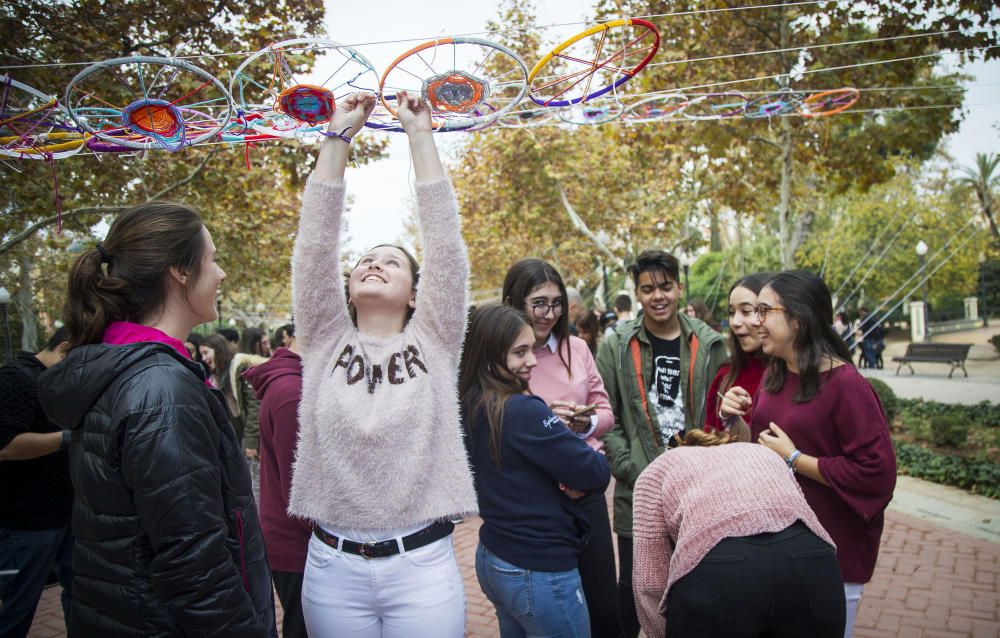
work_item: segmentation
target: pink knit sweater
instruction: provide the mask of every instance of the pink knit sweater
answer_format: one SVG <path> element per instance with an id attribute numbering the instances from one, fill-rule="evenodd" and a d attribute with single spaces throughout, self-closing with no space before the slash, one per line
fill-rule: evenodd
<path id="1" fill-rule="evenodd" d="M 834 544 L 806 502 L 799 485 L 782 459 L 772 451 L 758 444 L 733 443 L 716 447 L 682 447 L 666 452 L 652 462 L 639 477 L 634 492 L 634 545 L 633 586 L 639 618 L 646 636 L 664 636 L 665 630 L 664 612 L 670 587 L 696 567 L 710 550 L 723 539 L 781 531 L 800 519 L 825 542 Z"/>
<path id="2" fill-rule="evenodd" d="M 465 330 L 469 268 L 454 194 L 447 180 L 415 185 L 424 253 L 414 315 L 402 332 L 385 339 L 360 334 L 351 321 L 346 302 L 339 246 L 345 187 L 309 180 L 304 194 L 299 229 L 293 253 L 293 307 L 303 362 L 303 394 L 299 409 L 300 427 L 288 513 L 337 529 L 381 531 L 411 528 L 435 521 L 476 515 L 477 503 L 470 468 L 461 434 L 457 393 L 458 364 Z"/>

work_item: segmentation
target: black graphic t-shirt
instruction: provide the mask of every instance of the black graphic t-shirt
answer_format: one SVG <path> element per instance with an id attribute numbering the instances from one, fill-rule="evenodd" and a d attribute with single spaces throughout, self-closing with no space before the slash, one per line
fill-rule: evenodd
<path id="1" fill-rule="evenodd" d="M 681 387 L 680 336 L 671 340 L 660 339 L 649 333 L 649 338 L 653 352 L 653 370 L 651 386 L 648 391 L 648 398 L 664 443 L 671 448 L 676 445 L 675 435 L 683 436 L 685 425 Z"/>

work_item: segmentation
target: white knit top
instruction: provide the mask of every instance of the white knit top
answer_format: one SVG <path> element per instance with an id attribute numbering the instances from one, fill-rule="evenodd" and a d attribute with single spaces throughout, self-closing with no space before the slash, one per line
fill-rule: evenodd
<path id="1" fill-rule="evenodd" d="M 467 315 L 469 267 L 455 198 L 448 180 L 415 185 L 424 252 L 414 315 L 402 332 L 387 339 L 361 335 L 351 322 L 345 297 L 339 245 L 345 190 L 343 184 L 327 184 L 310 179 L 306 186 L 292 263 L 293 303 L 297 337 L 303 358 L 303 394 L 299 410 L 300 428 L 288 513 L 336 528 L 377 531 L 395 530 L 478 514 L 476 498 L 460 427 L 456 379 Z"/>

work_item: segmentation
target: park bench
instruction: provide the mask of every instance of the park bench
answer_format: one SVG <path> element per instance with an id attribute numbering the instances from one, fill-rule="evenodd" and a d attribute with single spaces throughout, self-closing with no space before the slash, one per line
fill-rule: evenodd
<path id="1" fill-rule="evenodd" d="M 917 362 L 946 363 L 952 366 L 949 376 L 950 379 L 955 369 L 960 367 L 967 378 L 968 376 L 965 366 L 965 362 L 972 344 L 910 343 L 903 357 L 893 357 L 893 361 L 900 362 L 896 372 L 897 376 L 903 365 L 908 365 L 913 375 L 914 371 L 910 363 Z"/>

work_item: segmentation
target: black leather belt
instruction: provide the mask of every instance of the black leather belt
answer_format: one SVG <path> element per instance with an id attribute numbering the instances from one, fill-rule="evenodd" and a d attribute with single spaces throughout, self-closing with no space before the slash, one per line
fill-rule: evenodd
<path id="1" fill-rule="evenodd" d="M 399 543 L 394 539 L 375 542 L 362 543 L 345 539 L 341 540 L 336 536 L 328 533 L 318 526 L 313 526 L 313 533 L 318 539 L 329 546 L 342 551 L 361 556 L 368 559 L 392 556 L 400 553 Z M 446 537 L 454 531 L 454 523 L 447 521 L 439 521 L 419 531 L 402 538 L 402 544 L 405 551 L 411 551 Z"/>

